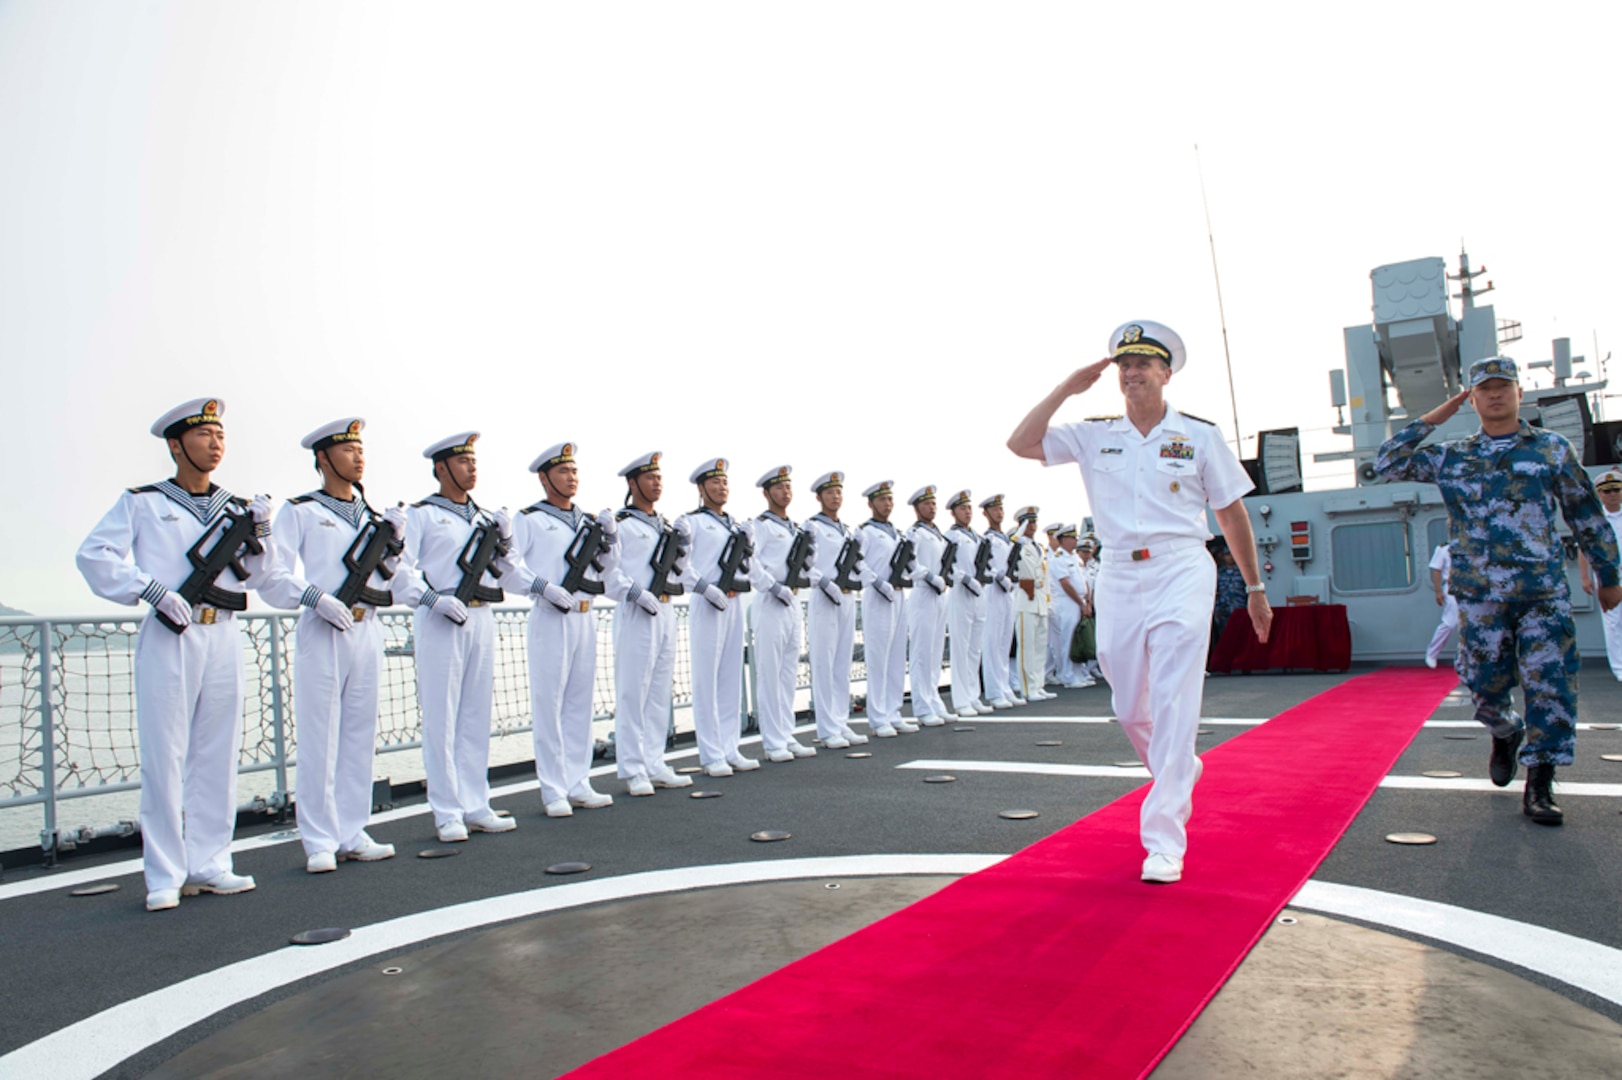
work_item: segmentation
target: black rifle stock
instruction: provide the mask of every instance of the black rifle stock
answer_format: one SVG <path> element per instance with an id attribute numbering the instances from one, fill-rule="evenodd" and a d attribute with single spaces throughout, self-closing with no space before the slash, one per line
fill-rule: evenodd
<path id="1" fill-rule="evenodd" d="M 861 589 L 861 582 L 855 575 L 857 565 L 862 557 L 859 539 L 854 536 L 848 536 L 843 543 L 835 564 L 835 586 L 846 592 Z"/>
<path id="2" fill-rule="evenodd" d="M 593 568 L 600 569 L 595 563 L 608 547 L 601 525 L 594 519 L 589 519 L 580 528 L 565 556 L 569 568 L 561 584 L 563 590 L 572 594 L 578 592 L 590 595 L 601 595 L 604 591 L 603 582 L 586 577 L 587 572 Z"/>
<path id="3" fill-rule="evenodd" d="M 373 589 L 367 586 L 372 574 L 379 571 L 386 578 L 393 576 L 384 564 L 385 559 L 398 555 L 403 551 L 403 541 L 388 522 L 374 514 L 345 554 L 343 562 L 349 572 L 344 582 L 335 595 L 339 602 L 352 609 L 358 601 L 380 608 L 391 606 L 394 602 L 392 591 Z"/>
<path id="4" fill-rule="evenodd" d="M 953 584 L 957 549 L 957 543 L 952 540 L 947 540 L 940 567 L 939 574 L 948 588 Z"/>
<path id="5" fill-rule="evenodd" d="M 749 592 L 751 588 L 747 579 L 740 579 L 737 575 L 739 570 L 754 552 L 753 546 L 745 534 L 735 528 L 731 533 L 719 561 L 717 588 L 729 594 Z"/>
<path id="6" fill-rule="evenodd" d="M 660 597 L 681 596 L 685 591 L 684 586 L 671 579 L 676 567 L 686 550 L 678 532 L 666 526 L 662 531 L 650 561 L 653 571 L 649 591 Z"/>
<path id="7" fill-rule="evenodd" d="M 1007 561 L 1006 574 L 1011 581 L 1017 582 L 1019 578 L 1020 544 L 1016 539 L 1012 544 Z"/>
<path id="8" fill-rule="evenodd" d="M 974 574 L 976 581 L 983 585 L 991 583 L 992 579 L 990 568 L 992 554 L 990 538 L 985 538 L 979 542 L 976 552 L 974 564 Z"/>
<path id="9" fill-rule="evenodd" d="M 911 540 L 902 538 L 898 543 L 891 560 L 889 582 L 892 588 L 901 589 L 910 588 L 913 584 L 907 573 L 907 567 L 913 561 L 915 546 Z"/>
<path id="10" fill-rule="evenodd" d="M 482 586 L 481 580 L 495 557 L 508 554 L 509 545 L 501 536 L 495 523 L 477 526 L 458 558 L 458 566 L 463 576 L 454 593 L 455 597 L 465 605 L 480 603 L 497 603 L 505 599 L 502 588 Z"/>
<path id="11" fill-rule="evenodd" d="M 808 571 L 812 545 L 812 539 L 809 529 L 801 529 L 796 534 L 787 556 L 786 577 L 783 584 L 793 590 L 809 587 Z"/>
<path id="12" fill-rule="evenodd" d="M 246 580 L 249 576 L 240 559 L 242 553 L 261 554 L 265 548 L 254 534 L 255 524 L 250 512 L 227 509 L 211 523 L 186 556 L 194 568 L 176 592 L 192 607 L 205 604 L 224 610 L 241 611 L 247 608 L 246 594 L 223 589 L 215 584 L 218 576 L 228 568 L 238 580 Z M 159 611 L 153 612 L 163 625 L 178 634 L 186 629 Z M 214 542 L 203 552 L 212 537 Z"/>

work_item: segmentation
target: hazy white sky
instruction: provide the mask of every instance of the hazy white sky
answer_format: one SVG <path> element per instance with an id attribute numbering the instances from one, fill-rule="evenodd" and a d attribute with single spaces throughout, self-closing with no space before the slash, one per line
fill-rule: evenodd
<path id="1" fill-rule="evenodd" d="M 1325 372 L 1341 364 L 1341 327 L 1368 321 L 1371 267 L 1467 247 L 1497 282 L 1497 312 L 1525 324 L 1513 356 L 1541 360 L 1562 334 L 1583 354 L 1610 350 L 1619 330 L 1615 8 L 1559 4 L 1293 4 L 621 3 L 193 2 L 0 0 L 0 439 L 13 470 L 12 508 L 0 518 L 0 602 L 44 612 L 103 610 L 73 570 L 73 549 L 122 488 L 167 476 L 167 454 L 145 429 L 168 406 L 204 393 L 228 400 L 229 453 L 217 479 L 232 490 L 290 496 L 314 486 L 301 435 L 341 414 L 365 415 L 373 503 L 419 498 L 431 488 L 422 447 L 469 426 L 482 429 L 480 502 L 518 507 L 539 495 L 524 466 L 539 449 L 565 438 L 580 442 L 586 505 L 619 505 L 621 465 L 650 448 L 669 455 L 668 511 L 691 508 L 684 474 L 705 454 L 734 459 L 734 509 L 756 512 L 755 475 L 785 461 L 802 481 L 839 466 L 858 488 L 875 479 L 1002 492 L 1070 521 L 1087 512 L 1077 475 L 1013 459 L 1002 443 L 1020 416 L 1073 366 L 1101 356 L 1109 329 L 1131 317 L 1166 321 L 1188 341 L 1190 364 L 1170 385 L 1173 404 L 1233 429 L 1193 144 L 1203 152 L 1244 432 L 1299 424 L 1311 449 L 1335 449 Z M 1108 384 L 1060 413 L 1073 418 L 1120 408 Z"/>

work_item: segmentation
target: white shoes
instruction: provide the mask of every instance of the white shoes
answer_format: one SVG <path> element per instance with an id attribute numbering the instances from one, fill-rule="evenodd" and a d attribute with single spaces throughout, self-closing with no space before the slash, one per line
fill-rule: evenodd
<path id="1" fill-rule="evenodd" d="M 512 818 L 499 816 L 492 812 L 487 816 L 465 818 L 465 828 L 470 832 L 495 833 L 502 833 L 515 830 L 518 822 Z"/>
<path id="2" fill-rule="evenodd" d="M 797 740 L 792 739 L 787 743 L 787 748 L 792 755 L 797 758 L 815 756 L 816 752 L 815 748 L 798 742 Z"/>
<path id="3" fill-rule="evenodd" d="M 385 860 L 394 857 L 396 853 L 393 845 L 377 843 L 364 832 L 361 835 L 361 842 L 351 849 L 340 849 L 337 854 L 337 861 L 355 861 L 368 862 Z"/>
<path id="4" fill-rule="evenodd" d="M 177 889 L 164 889 L 148 892 L 146 899 L 146 911 L 158 911 L 172 909 L 179 906 L 181 891 Z"/>
<path id="5" fill-rule="evenodd" d="M 1027 699 L 1016 693 L 1010 696 L 1010 702 L 1013 707 L 1020 707 L 1028 704 Z"/>
<path id="6" fill-rule="evenodd" d="M 734 771 L 751 771 L 760 768 L 760 761 L 745 757 L 741 753 L 727 757 L 726 762 Z"/>
<path id="7" fill-rule="evenodd" d="M 822 740 L 825 748 L 837 750 L 847 748 L 853 745 L 850 741 L 842 736 L 837 736 Z"/>
<path id="8" fill-rule="evenodd" d="M 337 867 L 337 858 L 334 852 L 320 852 L 307 856 L 306 869 L 308 873 L 315 874 L 335 871 Z"/>
<path id="9" fill-rule="evenodd" d="M 257 887 L 254 879 L 250 876 L 224 872 L 204 882 L 189 882 L 181 887 L 180 896 L 193 896 L 203 893 L 210 893 L 220 895 L 233 895 L 253 890 Z"/>
<path id="10" fill-rule="evenodd" d="M 639 775 L 628 779 L 628 794 L 635 797 L 652 796 L 655 792 L 654 786 L 651 780 L 645 776 Z"/>
<path id="11" fill-rule="evenodd" d="M 671 789 L 689 787 L 693 785 L 693 777 L 678 774 L 667 765 L 662 765 L 650 776 L 654 787 Z"/>
<path id="12" fill-rule="evenodd" d="M 449 843 L 465 841 L 468 839 L 468 829 L 459 821 L 452 821 L 437 827 L 438 840 L 443 843 Z"/>
<path id="13" fill-rule="evenodd" d="M 1063 684 L 1066 689 L 1078 689 L 1091 687 L 1096 685 L 1094 680 L 1090 677 L 1084 677 L 1084 678 L 1071 681 Z"/>
<path id="14" fill-rule="evenodd" d="M 765 755 L 766 760 L 776 763 L 788 763 L 795 760 L 795 756 L 786 747 L 782 749 L 768 750 Z"/>
<path id="15" fill-rule="evenodd" d="M 579 793 L 569 795 L 568 801 L 573 807 L 587 809 L 607 808 L 613 804 L 613 797 L 605 793 L 599 792 L 587 785 Z"/>
<path id="16" fill-rule="evenodd" d="M 1013 700 L 1006 698 L 994 698 L 989 703 L 993 710 L 1000 709 L 1010 709 L 1016 704 Z"/>
<path id="17" fill-rule="evenodd" d="M 1183 863 L 1181 859 L 1170 855 L 1156 853 L 1148 856 L 1143 865 L 1141 877 L 1143 881 L 1153 883 L 1176 883 L 1182 876 Z"/>
<path id="18" fill-rule="evenodd" d="M 1029 700 L 1043 701 L 1048 700 L 1052 700 L 1058 696 L 1043 689 L 1040 690 L 1029 693 Z"/>
<path id="19" fill-rule="evenodd" d="M 1425 658 L 1425 663 L 1428 668 L 1433 669 L 1437 668 L 1438 663 L 1436 658 L 1427 655 Z"/>
<path id="20" fill-rule="evenodd" d="M 932 714 L 920 718 L 916 718 L 918 723 L 923 727 L 936 727 L 945 726 L 946 721 L 942 716 Z"/>
<path id="21" fill-rule="evenodd" d="M 966 705 L 955 714 L 960 719 L 971 719 L 981 715 L 978 709 Z"/>
<path id="22" fill-rule="evenodd" d="M 573 809 L 568 799 L 564 798 L 544 804 L 544 814 L 550 818 L 564 818 L 573 816 Z"/>
<path id="23" fill-rule="evenodd" d="M 734 775 L 734 770 L 728 763 L 724 761 L 710 763 L 704 766 L 704 770 L 707 775 L 713 778 L 722 778 Z"/>
<path id="24" fill-rule="evenodd" d="M 915 733 L 920 730 L 918 724 L 914 723 L 903 718 L 899 718 L 891 725 L 893 729 L 900 733 Z"/>
<path id="25" fill-rule="evenodd" d="M 843 738 L 847 740 L 851 745 L 861 745 L 866 744 L 869 740 L 867 735 L 860 734 L 847 727 L 843 732 Z"/>
<path id="26" fill-rule="evenodd" d="M 889 724 L 876 722 L 872 724 L 871 730 L 873 737 L 884 739 L 885 738 L 895 738 L 898 734 L 897 729 Z"/>

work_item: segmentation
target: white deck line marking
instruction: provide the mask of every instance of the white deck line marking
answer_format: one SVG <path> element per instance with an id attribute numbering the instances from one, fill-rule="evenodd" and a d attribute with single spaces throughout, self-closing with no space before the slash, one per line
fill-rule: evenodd
<path id="1" fill-rule="evenodd" d="M 1148 779 L 1150 775 L 1147 768 L 1124 768 L 1107 765 L 1086 765 L 1012 761 L 921 759 L 895 765 L 896 769 L 923 770 L 938 772 L 965 772 L 1105 778 L 1112 777 Z M 1391 774 L 1381 780 L 1380 788 L 1419 790 L 1481 792 L 1521 796 L 1521 788 L 1515 787 L 1497 788 L 1488 779 L 1464 778 L 1451 779 Z M 1577 796 L 1622 797 L 1622 783 L 1556 782 L 1556 796 Z"/>
<path id="2" fill-rule="evenodd" d="M 1481 912 L 1392 893 L 1312 880 L 1292 900 L 1288 906 L 1356 919 L 1368 923 L 1399 930 L 1498 959 L 1584 991 L 1617 1005 L 1622 1005 L 1622 950 L 1567 934 Z"/>
<path id="3" fill-rule="evenodd" d="M 0 1079 L 52 1076 L 56 1080 L 91 1080 L 137 1053 L 222 1010 L 283 986 L 366 958 L 445 935 L 599 902 L 710 887 L 804 878 L 865 876 L 969 874 L 995 864 L 1007 855 L 941 854 L 937 855 L 865 855 L 709 865 L 641 873 L 534 889 L 425 911 L 355 929 L 348 939 L 313 947 L 289 946 L 204 973 L 133 999 L 86 1018 L 0 1057 Z"/>

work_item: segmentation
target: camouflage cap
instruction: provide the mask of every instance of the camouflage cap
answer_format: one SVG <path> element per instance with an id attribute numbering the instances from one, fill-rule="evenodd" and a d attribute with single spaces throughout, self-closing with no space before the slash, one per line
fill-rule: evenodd
<path id="1" fill-rule="evenodd" d="M 1478 360 L 1472 363 L 1469 370 L 1468 385 L 1472 388 L 1492 379 L 1505 379 L 1518 384 L 1518 370 L 1515 361 L 1507 357 L 1496 356 Z"/>

